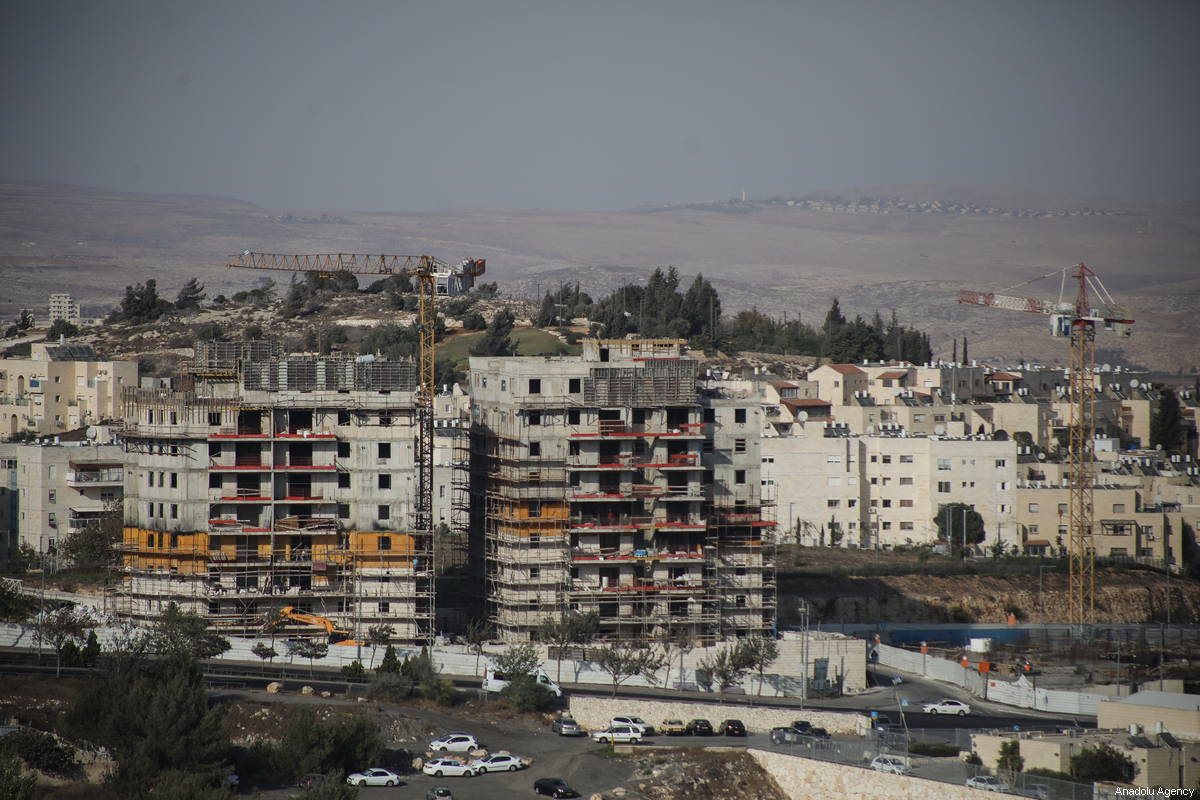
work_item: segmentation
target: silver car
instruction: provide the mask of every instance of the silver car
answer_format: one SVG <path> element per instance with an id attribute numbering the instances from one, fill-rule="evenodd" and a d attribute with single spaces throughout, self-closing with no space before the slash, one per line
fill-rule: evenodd
<path id="1" fill-rule="evenodd" d="M 573 718 L 567 717 L 560 717 L 553 721 L 551 727 L 554 732 L 564 736 L 585 736 L 586 732 Z"/>

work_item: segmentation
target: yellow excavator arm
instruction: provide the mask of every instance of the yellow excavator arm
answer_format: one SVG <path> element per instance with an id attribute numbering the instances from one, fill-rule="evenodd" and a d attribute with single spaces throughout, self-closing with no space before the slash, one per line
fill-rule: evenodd
<path id="1" fill-rule="evenodd" d="M 331 621 L 324 617 L 299 611 L 290 606 L 285 606 L 279 610 L 279 618 L 323 628 L 328 635 L 329 644 L 343 646 L 358 646 L 359 642 L 352 639 L 349 631 L 337 629 Z"/>

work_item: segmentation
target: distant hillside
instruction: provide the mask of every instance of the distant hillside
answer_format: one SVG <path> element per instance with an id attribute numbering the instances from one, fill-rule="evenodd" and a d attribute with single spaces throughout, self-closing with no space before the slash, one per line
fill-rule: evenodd
<path id="1" fill-rule="evenodd" d="M 248 288 L 258 275 L 221 269 L 228 256 L 243 249 L 279 252 L 425 252 L 451 261 L 468 256 L 488 259 L 488 274 L 507 294 L 531 296 L 563 282 L 577 282 L 597 296 L 632 278 L 647 277 L 654 266 L 674 264 L 685 278 L 701 272 L 719 289 L 726 313 L 749 307 L 818 323 L 835 294 L 849 317 L 896 310 L 901 320 L 930 332 L 936 353 L 949 357 L 951 338 L 969 337 L 972 357 L 1009 356 L 1061 363 L 1065 345 L 1047 336 L 1045 321 L 1035 316 L 958 305 L 954 301 L 959 288 L 1001 290 L 1082 260 L 1092 265 L 1140 323 L 1132 340 L 1098 339 L 1102 359 L 1172 370 L 1200 365 L 1200 212 L 1187 205 L 1083 199 L 954 186 L 866 187 L 743 202 L 685 203 L 620 212 L 468 210 L 405 214 L 334 209 L 265 209 L 232 198 L 127 194 L 99 189 L 23 182 L 0 182 L 0 318 L 15 317 L 19 307 L 44 309 L 48 293 L 68 288 L 93 314 L 107 311 L 122 296 L 124 285 L 154 277 L 168 298 L 192 275 L 207 283 L 210 295 Z M 1013 292 L 1057 297 L 1056 280 L 1016 288 Z"/>

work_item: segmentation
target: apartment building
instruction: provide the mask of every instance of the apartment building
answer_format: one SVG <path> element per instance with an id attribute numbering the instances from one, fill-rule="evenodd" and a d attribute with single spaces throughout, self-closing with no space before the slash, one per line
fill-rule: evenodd
<path id="1" fill-rule="evenodd" d="M 95 424 L 121 416 L 121 390 L 137 385 L 137 362 L 100 359 L 88 345 L 41 343 L 32 344 L 29 359 L 0 359 L 0 429 L 10 436 L 18 434 L 53 434 Z"/>
<path id="2" fill-rule="evenodd" d="M 586 340 L 582 357 L 471 358 L 470 368 L 476 501 L 484 508 L 488 609 L 500 635 L 509 642 L 534 638 L 539 624 L 570 611 L 598 613 L 603 636 L 631 640 L 657 639 L 686 630 L 701 641 L 770 631 L 776 610 L 772 531 L 760 490 L 761 407 L 757 401 L 699 387 L 697 363 L 685 356 L 682 340 Z"/>
<path id="3" fill-rule="evenodd" d="M 105 515 L 120 512 L 123 481 L 123 450 L 112 442 L 103 428 L 99 434 L 94 429 L 92 440 L 80 435 L 76 441 L 48 440 L 36 443 L 0 443 L 0 468 L 7 472 L 7 482 L 0 489 L 0 537 L 12 551 L 24 545 L 40 554 L 55 553 L 62 539 L 92 524 L 98 524 Z"/>
<path id="4" fill-rule="evenodd" d="M 69 294 L 63 293 L 54 293 L 49 296 L 49 311 L 48 318 L 51 323 L 60 320 L 76 325 L 80 324 L 81 316 L 79 303 Z"/>
<path id="5" fill-rule="evenodd" d="M 1158 565 L 1179 565 L 1182 559 L 1184 513 L 1179 505 L 1145 500 L 1138 488 L 1100 484 L 1093 489 L 1093 538 L 1096 557 L 1136 560 Z M 1070 490 L 1064 486 L 1035 481 L 1024 481 L 1018 487 L 1016 494 L 1016 520 L 1019 527 L 1021 548 L 1028 555 L 1061 555 L 1069 546 L 1069 514 Z"/>
<path id="6" fill-rule="evenodd" d="M 338 627 L 361 637 L 371 625 L 391 624 L 398 642 L 427 642 L 434 633 L 433 543 L 413 528 L 418 480 L 416 469 L 415 364 L 378 359 L 284 355 L 267 342 L 199 343 L 195 362 L 176 390 L 126 388 L 124 402 L 126 459 L 123 611 L 136 619 L 150 617 L 172 601 L 232 633 L 255 633 L 284 605 L 326 617 Z M 322 633 L 305 626 L 288 626 L 286 634 Z"/>

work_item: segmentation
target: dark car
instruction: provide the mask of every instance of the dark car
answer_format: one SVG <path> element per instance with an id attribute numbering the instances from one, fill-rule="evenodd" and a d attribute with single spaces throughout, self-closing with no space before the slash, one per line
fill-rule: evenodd
<path id="1" fill-rule="evenodd" d="M 809 734 L 812 729 L 811 723 L 805 720 L 797 720 L 792 723 L 791 727 L 798 733 L 804 735 Z"/>
<path id="2" fill-rule="evenodd" d="M 687 723 L 686 732 L 688 735 L 699 736 L 710 736 L 714 735 L 714 731 L 710 722 L 706 719 L 693 719 Z"/>
<path id="3" fill-rule="evenodd" d="M 824 728 L 818 727 L 810 728 L 809 736 L 816 739 L 825 740 L 831 739 L 831 735 Z"/>
<path id="4" fill-rule="evenodd" d="M 801 734 L 792 727 L 774 727 L 770 732 L 770 738 L 772 743 L 777 745 L 784 744 L 793 744 L 798 743 L 801 739 Z"/>
<path id="5" fill-rule="evenodd" d="M 744 724 L 740 720 L 734 719 L 730 719 L 722 722 L 720 726 L 720 732 L 727 736 L 746 736 L 747 734 Z"/>
<path id="6" fill-rule="evenodd" d="M 568 785 L 565 781 L 560 778 L 540 778 L 534 782 L 533 787 L 535 793 L 541 795 L 545 795 L 556 798 L 577 798 L 581 795 Z"/>
<path id="7" fill-rule="evenodd" d="M 327 780 L 327 775 L 320 773 L 307 773 L 298 781 L 297 788 L 309 788 L 320 784 Z"/>

